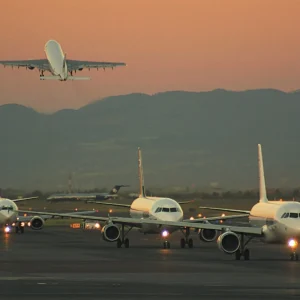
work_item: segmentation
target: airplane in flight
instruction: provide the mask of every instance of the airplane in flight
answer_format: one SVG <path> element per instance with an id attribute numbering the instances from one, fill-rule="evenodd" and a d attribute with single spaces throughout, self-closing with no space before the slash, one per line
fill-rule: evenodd
<path id="1" fill-rule="evenodd" d="M 122 187 L 129 187 L 129 185 L 116 185 L 107 193 L 76 193 L 60 194 L 56 194 L 50 195 L 47 199 L 47 201 L 52 202 L 74 201 L 80 201 L 93 202 L 99 200 L 110 200 L 117 197 L 119 195 L 117 195 L 119 191 Z"/>
<path id="2" fill-rule="evenodd" d="M 130 210 L 131 217 L 127 218 L 123 217 L 112 217 L 76 216 L 73 214 L 63 214 L 52 212 L 41 212 L 31 211 L 31 213 L 39 215 L 39 214 L 63 217 L 86 219 L 93 221 L 103 222 L 105 224 L 101 229 L 103 241 L 112 242 L 117 242 L 118 249 L 124 245 L 127 249 L 129 246 L 129 239 L 126 237 L 132 228 L 138 228 L 143 233 L 149 233 L 160 234 L 164 240 L 163 245 L 164 248 L 170 248 L 170 244 L 168 238 L 171 233 L 177 230 L 181 230 L 185 237 L 180 240 L 181 247 L 184 248 L 187 243 L 191 249 L 193 246 L 193 241 L 190 237 L 190 229 L 193 228 L 199 229 L 199 236 L 202 241 L 212 241 L 216 239 L 218 231 L 222 231 L 225 225 L 211 224 L 210 221 L 230 219 L 244 217 L 244 215 L 226 216 L 206 218 L 192 219 L 183 220 L 183 212 L 180 204 L 190 203 L 192 201 L 178 202 L 170 198 L 154 197 L 147 197 L 145 191 L 141 151 L 139 147 L 138 152 L 138 164 L 140 191 L 139 197 L 133 201 L 131 205 L 126 205 Z M 246 228 L 230 226 L 225 228 L 243 233 Z M 259 234 L 261 230 L 254 228 L 249 232 Z M 114 206 L 124 207 L 124 204 L 113 203 Z M 27 213 L 30 211 L 18 210 L 22 213 Z M 99 204 L 107 204 L 109 203 L 103 202 Z"/>
<path id="3" fill-rule="evenodd" d="M 74 80 L 89 80 L 91 77 L 86 77 L 72 76 L 77 71 L 81 71 L 86 68 L 90 70 L 92 68 L 96 68 L 97 70 L 100 68 L 104 69 L 109 68 L 114 68 L 120 66 L 126 66 L 125 62 L 107 62 L 87 61 L 75 60 L 67 59 L 66 55 L 63 51 L 61 45 L 57 41 L 53 40 L 49 40 L 45 45 L 44 50 L 46 55 L 46 59 L 24 60 L 0 61 L 0 65 L 1 64 L 5 66 L 18 67 L 24 67 L 29 70 L 38 69 L 40 73 L 40 80 L 57 80 L 61 81 Z M 44 76 L 44 71 L 50 72 L 53 76 Z"/>
<path id="4" fill-rule="evenodd" d="M 258 203 L 254 205 L 250 211 L 244 210 L 224 208 L 214 207 L 199 207 L 203 209 L 232 212 L 242 214 L 249 217 L 249 222 L 253 228 L 262 228 L 262 235 L 258 236 L 264 243 L 275 243 L 286 244 L 291 249 L 290 258 L 292 260 L 298 260 L 299 258 L 297 251 L 300 235 L 300 203 L 292 201 L 269 201 L 267 197 L 266 186 L 265 181 L 263 159 L 261 145 L 258 143 L 259 186 L 260 197 Z M 254 236 L 250 235 L 248 239 L 245 243 L 233 232 L 228 232 L 227 239 L 222 238 L 222 234 L 219 238 L 218 243 L 220 249 L 227 253 L 235 253 L 236 259 L 240 260 L 240 256 L 244 256 L 245 260 L 249 259 L 250 251 L 244 247 L 246 246 Z M 245 244 L 241 247 L 241 243 Z"/>

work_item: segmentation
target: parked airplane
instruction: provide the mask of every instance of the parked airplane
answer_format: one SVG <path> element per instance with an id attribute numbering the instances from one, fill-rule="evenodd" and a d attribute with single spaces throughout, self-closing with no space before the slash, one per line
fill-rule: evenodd
<path id="1" fill-rule="evenodd" d="M 27 69 L 32 70 L 36 68 L 40 71 L 40 80 L 57 80 L 61 81 L 74 80 L 89 80 L 91 77 L 84 77 L 72 76 L 77 71 L 81 71 L 85 68 L 91 69 L 92 68 L 103 68 L 105 71 L 105 68 L 112 68 L 120 66 L 126 66 L 126 64 L 122 62 L 99 62 L 89 61 L 71 60 L 66 58 L 66 55 L 63 51 L 60 45 L 57 41 L 53 40 L 49 40 L 45 45 L 44 51 L 45 51 L 47 59 L 27 60 L 4 61 L 0 61 L 0 65 L 1 64 L 5 66 L 18 67 L 24 67 Z M 44 76 L 45 71 L 51 72 L 52 76 Z"/>
<path id="2" fill-rule="evenodd" d="M 116 185 L 107 193 L 78 193 L 60 194 L 56 194 L 50 195 L 47 199 L 47 201 L 52 202 L 74 201 L 84 201 L 95 202 L 93 201 L 100 200 L 109 200 L 117 197 L 118 191 L 123 187 L 127 187 L 130 185 Z"/>
<path id="3" fill-rule="evenodd" d="M 183 220 L 183 212 L 180 205 L 191 201 L 179 202 L 169 198 L 153 197 L 147 197 L 145 191 L 141 152 L 138 148 L 139 175 L 140 191 L 140 195 L 132 204 L 127 206 L 130 210 L 131 218 L 117 217 L 110 217 L 76 216 L 73 214 L 63 214 L 51 212 L 31 212 L 35 214 L 49 215 L 54 216 L 84 219 L 94 221 L 104 222 L 105 224 L 102 229 L 102 236 L 105 241 L 112 242 L 117 242 L 118 249 L 124 244 L 127 249 L 129 246 L 129 240 L 126 236 L 134 226 L 144 233 L 154 233 L 159 234 L 164 238 L 163 248 L 170 248 L 170 244 L 168 238 L 171 233 L 177 230 L 181 230 L 186 237 L 180 241 L 181 247 L 185 247 L 186 244 L 193 248 L 193 240 L 189 238 L 190 234 L 190 228 L 200 229 L 199 234 L 200 239 L 207 241 L 211 241 L 216 239 L 218 231 L 229 230 L 240 233 L 247 232 L 259 234 L 262 231 L 256 228 L 252 229 L 241 227 L 228 226 L 208 223 L 209 221 L 220 220 L 244 217 L 244 215 L 205 218 L 201 218 L 193 220 Z M 121 204 L 114 203 L 113 206 L 125 206 Z M 24 210 L 19 210 L 19 212 L 29 212 Z M 100 204 L 107 204 L 106 201 Z"/>
<path id="4" fill-rule="evenodd" d="M 291 248 L 290 260 L 298 260 L 298 255 L 296 251 L 298 247 L 298 242 L 300 238 L 300 203 L 292 201 L 269 201 L 267 197 L 264 172 L 263 159 L 261 147 L 259 143 L 258 148 L 259 180 L 259 184 L 260 198 L 258 203 L 254 205 L 250 211 L 244 210 L 223 208 L 211 207 L 199 207 L 204 209 L 233 212 L 249 216 L 249 222 L 253 227 L 262 228 L 262 240 L 267 243 L 287 243 L 287 247 Z M 228 233 L 231 237 L 226 245 L 221 235 L 218 241 L 219 248 L 228 253 L 235 253 L 237 261 L 242 255 L 247 260 L 249 257 L 249 250 L 243 247 L 254 237 L 250 235 L 247 243 L 241 242 L 245 245 L 240 249 L 240 239 L 234 232 Z"/>

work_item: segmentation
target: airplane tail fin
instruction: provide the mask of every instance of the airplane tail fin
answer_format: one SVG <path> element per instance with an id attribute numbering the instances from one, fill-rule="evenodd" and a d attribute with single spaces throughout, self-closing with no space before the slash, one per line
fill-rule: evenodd
<path id="1" fill-rule="evenodd" d="M 139 183 L 139 189 L 140 189 L 139 193 L 139 197 L 144 198 L 146 198 L 144 182 L 143 168 L 142 161 L 142 156 L 140 147 L 138 147 L 138 165 Z"/>
<path id="2" fill-rule="evenodd" d="M 112 195 L 115 194 L 119 193 L 118 192 L 121 188 L 122 187 L 127 187 L 130 185 L 116 185 L 111 189 L 112 190 L 108 193 Z"/>
<path id="3" fill-rule="evenodd" d="M 263 202 L 267 203 L 268 201 L 266 189 L 265 179 L 264 172 L 263 158 L 262 153 L 261 144 L 258 144 L 258 160 L 259 178 L 259 191 L 260 197 L 259 202 Z"/>

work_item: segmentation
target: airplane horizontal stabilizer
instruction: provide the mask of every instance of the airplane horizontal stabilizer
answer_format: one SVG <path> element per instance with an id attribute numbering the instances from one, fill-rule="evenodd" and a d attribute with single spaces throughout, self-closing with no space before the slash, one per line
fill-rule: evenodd
<path id="1" fill-rule="evenodd" d="M 62 78 L 59 76 L 40 76 L 40 80 L 59 80 Z"/>
<path id="2" fill-rule="evenodd" d="M 92 78 L 90 77 L 85 77 L 73 76 L 69 76 L 68 75 L 67 80 L 89 80 Z"/>

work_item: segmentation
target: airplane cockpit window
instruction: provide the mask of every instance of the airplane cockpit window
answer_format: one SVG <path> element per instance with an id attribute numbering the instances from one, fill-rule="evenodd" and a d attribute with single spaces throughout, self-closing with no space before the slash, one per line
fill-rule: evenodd
<path id="1" fill-rule="evenodd" d="M 283 218 L 287 218 L 288 217 L 288 213 L 284 212 L 286 213 L 282 213 L 284 214 L 280 217 Z"/>
<path id="2" fill-rule="evenodd" d="M 0 207 L 0 210 L 13 210 L 13 206 L 11 205 L 9 206 L 4 206 Z"/>
<path id="3" fill-rule="evenodd" d="M 165 212 L 177 212 L 180 210 L 176 207 L 168 208 L 163 207 L 162 209 L 162 207 L 158 207 L 155 211 L 155 213 L 162 212 L 160 211 Z"/>
<path id="4" fill-rule="evenodd" d="M 291 218 L 298 218 L 298 213 L 290 213 L 289 216 Z"/>

